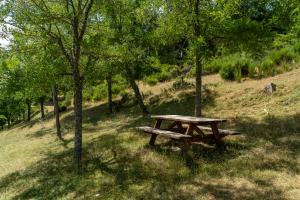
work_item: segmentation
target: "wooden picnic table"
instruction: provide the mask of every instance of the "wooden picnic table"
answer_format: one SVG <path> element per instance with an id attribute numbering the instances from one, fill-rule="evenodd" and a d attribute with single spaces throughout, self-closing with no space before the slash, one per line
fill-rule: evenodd
<path id="1" fill-rule="evenodd" d="M 181 116 L 183 115 L 153 115 L 150 117 L 156 120 L 154 127 L 155 128 L 159 130 L 163 121 L 170 121 L 172 122 L 165 131 L 166 130 L 175 132 L 191 136 L 190 142 L 200 142 L 207 137 L 201 129 L 200 127 L 203 126 L 210 126 L 213 138 L 219 146 L 224 144 L 222 143 L 220 132 L 219 134 L 218 124 L 227 121 L 226 119 L 202 118 L 204 117 Z M 157 135 L 153 134 L 151 137 L 150 141 L 150 145 L 154 145 Z M 187 128 L 184 127 L 184 125 L 187 125 Z M 197 135 L 194 134 L 196 133 Z"/>
<path id="2" fill-rule="evenodd" d="M 159 135 L 171 138 L 176 140 L 180 140 L 184 141 L 185 148 L 187 148 L 193 143 L 197 143 L 213 139 L 215 140 L 218 146 L 224 146 L 223 142 L 222 142 L 221 138 L 229 135 L 238 134 L 237 132 L 228 130 L 223 130 L 218 128 L 219 124 L 228 120 L 222 119 L 208 118 L 187 116 L 177 115 L 152 115 L 151 118 L 155 119 L 155 123 L 154 127 L 142 126 L 144 127 L 137 127 L 137 129 L 151 134 L 151 137 L 149 143 L 152 147 L 154 145 L 157 137 Z M 164 129 L 161 128 L 162 121 L 168 121 L 172 123 Z M 206 134 L 207 130 L 211 134 Z"/>

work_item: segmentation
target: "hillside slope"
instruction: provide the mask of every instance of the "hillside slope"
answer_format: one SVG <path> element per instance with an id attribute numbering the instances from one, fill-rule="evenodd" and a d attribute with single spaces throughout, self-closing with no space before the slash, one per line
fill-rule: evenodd
<path id="1" fill-rule="evenodd" d="M 195 145 L 190 153 L 191 159 L 185 159 L 177 152 L 172 151 L 166 147 L 166 140 L 159 138 L 157 148 L 149 148 L 147 144 L 149 136 L 135 131 L 134 127 L 138 125 L 153 124 L 150 119 L 141 117 L 137 107 L 130 107 L 122 108 L 121 112 L 111 115 L 107 114 L 107 104 L 86 105 L 84 113 L 84 142 L 83 175 L 77 176 L 74 172 L 72 161 L 73 111 L 68 111 L 62 115 L 63 132 L 65 140 L 61 141 L 55 138 L 54 120 L 49 112 L 49 117 L 44 122 L 37 119 L 30 123 L 23 123 L 9 130 L 0 132 L 0 199 L 138 199 L 295 199 L 299 199 L 300 190 L 300 68 L 290 72 L 273 77 L 260 80 L 246 80 L 241 83 L 222 81 L 217 74 L 204 77 L 205 88 L 204 93 L 204 115 L 210 117 L 220 117 L 229 119 L 229 123 L 223 125 L 243 132 L 241 136 L 231 136 L 226 139 L 227 151 L 223 152 L 218 151 L 213 145 Z M 151 86 L 141 85 L 152 113 L 159 114 L 174 114 L 193 115 L 193 87 L 179 88 L 173 88 L 172 82 Z M 277 91 L 271 95 L 266 95 L 262 91 L 265 85 L 270 82 L 277 84 Z"/>

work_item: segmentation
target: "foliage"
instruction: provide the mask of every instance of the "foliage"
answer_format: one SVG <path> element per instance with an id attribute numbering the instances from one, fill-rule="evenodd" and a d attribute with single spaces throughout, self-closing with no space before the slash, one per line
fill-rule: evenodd
<path id="1" fill-rule="evenodd" d="M 6 124 L 7 120 L 7 119 L 4 115 L 0 115 L 0 127 L 2 127 Z"/>
<path id="2" fill-rule="evenodd" d="M 226 79 L 227 80 L 236 80 L 240 81 L 242 77 L 248 76 L 249 74 L 250 68 L 253 62 L 253 60 L 246 54 L 233 54 L 217 59 L 215 59 L 208 64 L 205 69 L 209 72 L 215 72 L 219 71 L 222 78 Z"/>
<path id="3" fill-rule="evenodd" d="M 274 50 L 269 53 L 262 61 L 259 67 L 259 76 L 270 76 L 290 70 L 291 67 L 286 67 L 286 64 L 290 65 L 295 62 L 298 61 L 299 55 L 296 51 L 297 47 L 297 46 L 293 47 L 286 47 L 278 50 Z"/>
<path id="4" fill-rule="evenodd" d="M 263 59 L 257 58 L 253 58 L 253 56 L 244 53 L 240 54 L 241 53 L 232 54 L 211 59 L 210 61 L 205 64 L 204 69 L 204 73 L 215 73 L 219 72 L 222 78 L 226 80 L 235 80 L 240 81 L 242 77 L 249 77 L 254 78 L 270 76 L 287 71 L 293 68 L 293 63 L 298 62 L 299 58 L 299 50 L 300 46 L 298 42 L 291 46 L 277 49 L 267 52 Z"/>

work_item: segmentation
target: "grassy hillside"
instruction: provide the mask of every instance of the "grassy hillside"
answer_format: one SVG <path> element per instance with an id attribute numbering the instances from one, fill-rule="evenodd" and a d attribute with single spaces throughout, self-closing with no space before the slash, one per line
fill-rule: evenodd
<path id="1" fill-rule="evenodd" d="M 239 136 L 231 136 L 226 138 L 227 149 L 224 153 L 219 151 L 212 145 L 201 145 L 193 146 L 189 158 L 183 158 L 180 154 L 167 148 L 167 140 L 161 138 L 157 140 L 157 147 L 151 149 L 147 144 L 150 136 L 135 131 L 134 127 L 140 125 L 154 125 L 151 119 L 140 117 L 138 107 L 130 107 L 124 108 L 118 113 L 109 116 L 106 110 L 107 104 L 86 105 L 84 113 L 84 147 L 83 174 L 79 177 L 73 172 L 72 157 L 73 144 L 72 140 L 73 132 L 72 128 L 73 112 L 69 111 L 62 115 L 63 130 L 65 141 L 59 141 L 55 136 L 54 119 L 49 116 L 47 120 L 41 121 L 36 118 L 33 122 L 21 124 L 11 130 L 0 132 L 0 199 L 138 199 L 256 199 L 299 199 L 300 193 L 300 101 L 300 68 L 290 72 L 262 80 L 246 80 L 241 83 L 222 81 L 218 75 L 211 75 L 204 78 L 205 86 L 204 97 L 204 115 L 208 117 L 220 117 L 229 119 L 229 123 L 223 125 L 235 129 L 243 133 Z M 142 84 L 141 87 L 146 96 L 151 112 L 157 114 L 172 114 L 193 115 L 193 87 L 177 88 L 172 86 L 172 81 L 151 87 Z M 265 95 L 262 91 L 265 85 L 271 81 L 277 84 L 278 91 L 272 95 Z"/>

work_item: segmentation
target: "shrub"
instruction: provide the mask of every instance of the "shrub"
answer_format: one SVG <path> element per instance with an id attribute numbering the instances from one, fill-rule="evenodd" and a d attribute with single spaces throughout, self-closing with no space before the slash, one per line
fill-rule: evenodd
<path id="1" fill-rule="evenodd" d="M 249 67 L 249 71 L 248 76 L 251 78 L 255 78 L 255 77 L 259 76 L 260 71 L 259 70 L 259 63 L 257 62 L 252 62 Z"/>
<path id="2" fill-rule="evenodd" d="M 156 76 L 158 75 L 152 75 L 146 78 L 146 80 L 147 84 L 152 85 L 156 85 L 158 82 L 158 80 Z"/>
<path id="3" fill-rule="evenodd" d="M 172 78 L 171 73 L 167 71 L 162 71 L 162 72 L 158 74 L 157 78 L 159 82 L 161 82 L 169 80 Z"/>
<path id="4" fill-rule="evenodd" d="M 300 53 L 300 41 L 298 42 L 296 42 L 293 47 L 293 48 L 296 53 Z"/>
<path id="5" fill-rule="evenodd" d="M 6 123 L 7 119 L 4 115 L 0 115 L 0 127 L 2 127 L 3 129 L 3 127 Z"/>
<path id="6" fill-rule="evenodd" d="M 259 70 L 260 76 L 272 76 L 276 74 L 281 73 L 290 69 L 290 63 L 294 62 L 298 57 L 296 51 L 300 50 L 300 43 L 296 44 L 292 47 L 286 47 L 278 50 L 274 50 L 269 53 L 262 61 L 259 67 Z"/>
<path id="7" fill-rule="evenodd" d="M 64 100 L 60 102 L 59 101 L 59 106 L 65 106 L 66 107 L 70 106 L 73 98 L 73 93 L 71 92 L 67 92 L 64 97 Z"/>
<path id="8" fill-rule="evenodd" d="M 283 62 L 290 62 L 296 59 L 297 56 L 293 48 L 282 48 L 282 49 L 274 51 L 271 52 L 267 59 L 272 59 L 272 60 L 276 65 L 280 65 Z"/>
<path id="9" fill-rule="evenodd" d="M 103 84 L 100 84 L 96 86 L 93 87 L 92 92 L 92 100 L 95 101 L 99 101 L 105 99 L 107 96 L 107 84 L 105 83 L 101 83 Z"/>
<path id="10" fill-rule="evenodd" d="M 205 65 L 204 66 L 204 73 L 210 74 L 213 73 L 218 73 L 224 66 L 224 60 L 222 59 L 215 59 Z"/>
<path id="11" fill-rule="evenodd" d="M 230 80 L 234 80 L 235 78 L 235 66 L 231 65 L 227 65 L 227 66 L 222 67 L 220 71 L 220 75 L 223 79 Z"/>
<path id="12" fill-rule="evenodd" d="M 155 72 L 150 75 L 146 76 L 144 80 L 145 80 L 147 84 L 151 85 L 155 85 L 158 83 L 156 82 L 161 82 L 166 81 L 172 79 L 172 77 L 174 77 L 178 76 L 178 73 L 174 74 L 175 71 L 173 70 L 177 70 L 178 66 L 173 67 L 175 66 L 174 65 L 162 64 L 163 65 L 158 65 L 160 66 L 156 68 L 159 70 Z"/>
<path id="13" fill-rule="evenodd" d="M 92 87 L 88 87 L 84 89 L 83 92 L 83 99 L 87 101 L 88 101 L 92 100 L 93 92 L 93 88 Z"/>
<path id="14" fill-rule="evenodd" d="M 270 58 L 265 59 L 261 64 L 260 69 L 260 75 L 263 76 L 270 75 L 274 75 L 275 73 L 275 66 L 276 64 L 274 60 Z"/>
<path id="15" fill-rule="evenodd" d="M 250 67 L 255 64 L 252 63 L 254 63 L 252 59 L 248 57 L 244 54 L 235 54 L 224 57 L 217 61 L 214 61 L 214 63 L 218 64 L 217 68 L 220 68 L 220 74 L 223 79 L 230 80 L 235 80 L 240 81 L 242 77 L 248 76 L 250 72 Z"/>

